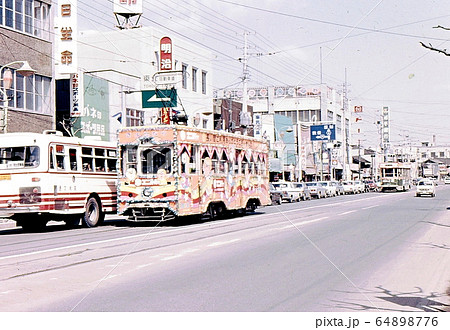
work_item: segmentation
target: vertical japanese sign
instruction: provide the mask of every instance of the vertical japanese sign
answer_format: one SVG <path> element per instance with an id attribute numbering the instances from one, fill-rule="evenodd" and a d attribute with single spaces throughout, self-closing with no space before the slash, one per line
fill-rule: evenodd
<path id="1" fill-rule="evenodd" d="M 162 107 L 164 108 L 161 108 L 161 113 L 160 117 L 161 119 L 161 124 L 170 124 L 170 112 L 171 108 L 166 107 Z"/>
<path id="2" fill-rule="evenodd" d="M 172 42 L 170 38 L 168 37 L 162 37 L 160 41 L 160 70 L 162 71 L 171 70 L 173 69 L 172 52 Z"/>
<path id="3" fill-rule="evenodd" d="M 82 108 L 81 113 L 74 125 L 74 131 L 78 133 L 75 135 L 79 137 L 94 136 L 99 136 L 105 141 L 109 140 L 109 89 L 108 82 L 105 80 L 87 75 L 83 75 L 83 79 L 84 93 L 83 92 L 84 105 Z"/>
<path id="4" fill-rule="evenodd" d="M 390 132 L 389 121 L 390 123 L 389 108 L 387 107 L 383 107 L 382 114 L 382 135 L 383 143 L 388 144 L 390 141 Z"/>
<path id="5" fill-rule="evenodd" d="M 70 116 L 73 117 L 79 117 L 82 113 L 82 95 L 81 91 L 83 90 L 82 87 L 81 82 L 79 78 L 79 74 L 77 73 L 72 73 L 74 74 L 70 74 Z"/>
<path id="6" fill-rule="evenodd" d="M 55 69 L 57 78 L 61 78 L 61 75 L 77 73 L 77 0 L 58 0 L 57 14 L 56 19 L 55 41 L 56 45 L 55 50 Z"/>

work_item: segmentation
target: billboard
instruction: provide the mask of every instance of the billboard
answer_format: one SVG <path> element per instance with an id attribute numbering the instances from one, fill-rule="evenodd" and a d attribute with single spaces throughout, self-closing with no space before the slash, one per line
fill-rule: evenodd
<path id="1" fill-rule="evenodd" d="M 100 136 L 102 140 L 107 141 L 109 140 L 109 86 L 107 81 L 102 79 L 84 74 L 83 77 L 84 95 L 83 106 L 80 114 L 74 124 L 75 135 L 82 138 L 89 136 Z"/>
<path id="2" fill-rule="evenodd" d="M 311 141 L 329 141 L 334 140 L 336 139 L 335 124 L 325 124 L 323 125 L 311 125 L 310 127 L 310 131 Z"/>
<path id="3" fill-rule="evenodd" d="M 138 15 L 143 13 L 143 3 L 142 5 L 143 0 L 114 0 L 114 4 L 113 11 L 115 14 Z"/>
<path id="4" fill-rule="evenodd" d="M 160 41 L 160 70 L 164 71 L 167 70 L 172 70 L 173 66 L 172 65 L 172 42 L 170 38 L 168 37 L 162 37 Z"/>
<path id="5" fill-rule="evenodd" d="M 387 107 L 383 107 L 382 116 L 382 133 L 383 143 L 388 144 L 390 141 L 390 123 L 389 108 Z"/>

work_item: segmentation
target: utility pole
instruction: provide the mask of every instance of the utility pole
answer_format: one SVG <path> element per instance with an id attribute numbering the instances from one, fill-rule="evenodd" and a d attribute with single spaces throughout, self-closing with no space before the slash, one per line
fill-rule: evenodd
<path id="1" fill-rule="evenodd" d="M 348 145 L 349 145 L 348 141 L 349 137 L 349 132 L 347 129 L 347 123 L 346 114 L 348 109 L 347 80 L 347 71 L 345 67 L 345 80 L 343 86 L 343 106 L 344 128 L 343 130 L 344 134 L 343 142 L 344 148 L 344 156 L 343 161 L 344 159 L 343 170 L 343 176 L 344 180 L 347 180 L 347 164 L 350 164 L 349 159 Z"/>
<path id="2" fill-rule="evenodd" d="M 247 126 L 250 124 L 247 110 L 248 84 L 249 73 L 248 70 L 248 42 L 247 37 L 249 33 L 245 31 L 244 34 L 244 52 L 242 60 L 243 66 L 243 75 L 242 79 L 243 83 L 242 109 L 240 117 L 240 122 L 243 129 L 243 135 L 247 135 Z"/>

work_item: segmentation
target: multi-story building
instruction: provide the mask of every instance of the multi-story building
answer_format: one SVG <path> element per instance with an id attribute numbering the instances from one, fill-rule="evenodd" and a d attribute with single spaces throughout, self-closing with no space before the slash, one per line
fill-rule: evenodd
<path id="1" fill-rule="evenodd" d="M 2 0 L 0 4 L 0 77 L 2 81 L 0 95 L 0 132 L 16 132 L 20 131 L 41 132 L 46 129 L 54 129 L 53 64 L 53 9 L 51 0 Z M 23 76 L 18 71 L 24 61 L 28 62 L 30 67 L 35 70 L 33 74 Z M 7 79 L 10 86 L 6 86 Z"/>
<path id="2" fill-rule="evenodd" d="M 315 86 L 292 86 L 248 88 L 248 102 L 253 108 L 253 121 L 254 135 L 266 138 L 270 140 L 274 158 L 282 159 L 280 168 L 284 178 L 291 180 L 310 180 L 324 178 L 342 179 L 350 175 L 349 145 L 351 116 L 344 95 L 325 85 Z M 312 141 L 310 127 L 314 125 L 328 125 L 335 130 L 335 139 L 327 141 Z M 242 90 L 226 90 L 216 94 L 218 98 L 237 100 L 242 100 L 243 95 Z"/>

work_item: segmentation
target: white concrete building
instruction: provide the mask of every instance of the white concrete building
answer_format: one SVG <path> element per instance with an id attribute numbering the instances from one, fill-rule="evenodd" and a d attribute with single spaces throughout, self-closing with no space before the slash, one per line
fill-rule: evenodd
<path id="1" fill-rule="evenodd" d="M 161 85 L 157 86 L 153 81 L 154 74 L 160 70 L 160 39 L 164 37 L 170 37 L 172 41 L 172 70 L 179 71 L 175 80 L 170 80 L 177 92 L 177 105 L 174 109 L 181 113 L 186 112 L 190 125 L 198 125 L 212 129 L 213 125 L 212 108 L 212 91 L 210 85 L 212 78 L 211 53 L 207 50 L 187 41 L 172 35 L 167 32 L 148 27 L 143 28 L 125 29 L 105 32 L 93 31 L 81 32 L 78 38 L 78 65 L 87 82 L 86 76 L 102 79 L 106 81 L 108 85 L 109 128 L 108 132 L 110 141 L 114 139 L 117 129 L 124 125 L 128 126 L 145 125 L 158 122 L 160 115 L 160 108 L 142 108 L 142 90 L 164 89 L 171 86 Z M 89 94 L 89 86 L 84 85 L 84 92 Z"/>
<path id="2" fill-rule="evenodd" d="M 279 131 L 286 130 L 286 124 L 279 126 L 274 118 L 274 114 L 284 116 L 290 119 L 295 136 L 295 146 L 290 148 L 290 141 L 284 141 L 283 171 L 287 177 L 293 180 L 303 179 L 310 179 L 330 178 L 338 179 L 350 176 L 349 157 L 349 149 L 351 118 L 349 107 L 343 94 L 325 85 L 316 85 L 314 86 L 293 86 L 248 88 L 248 104 L 253 106 L 254 116 L 253 120 L 255 136 L 266 136 L 271 142 L 271 146 L 277 148 Z M 331 123 L 335 129 L 335 139 L 326 144 L 319 141 L 311 141 L 310 132 L 310 125 L 326 125 Z M 242 90 L 225 90 L 217 98 L 229 98 L 242 101 Z M 286 175 L 291 172 L 293 175 Z"/>

